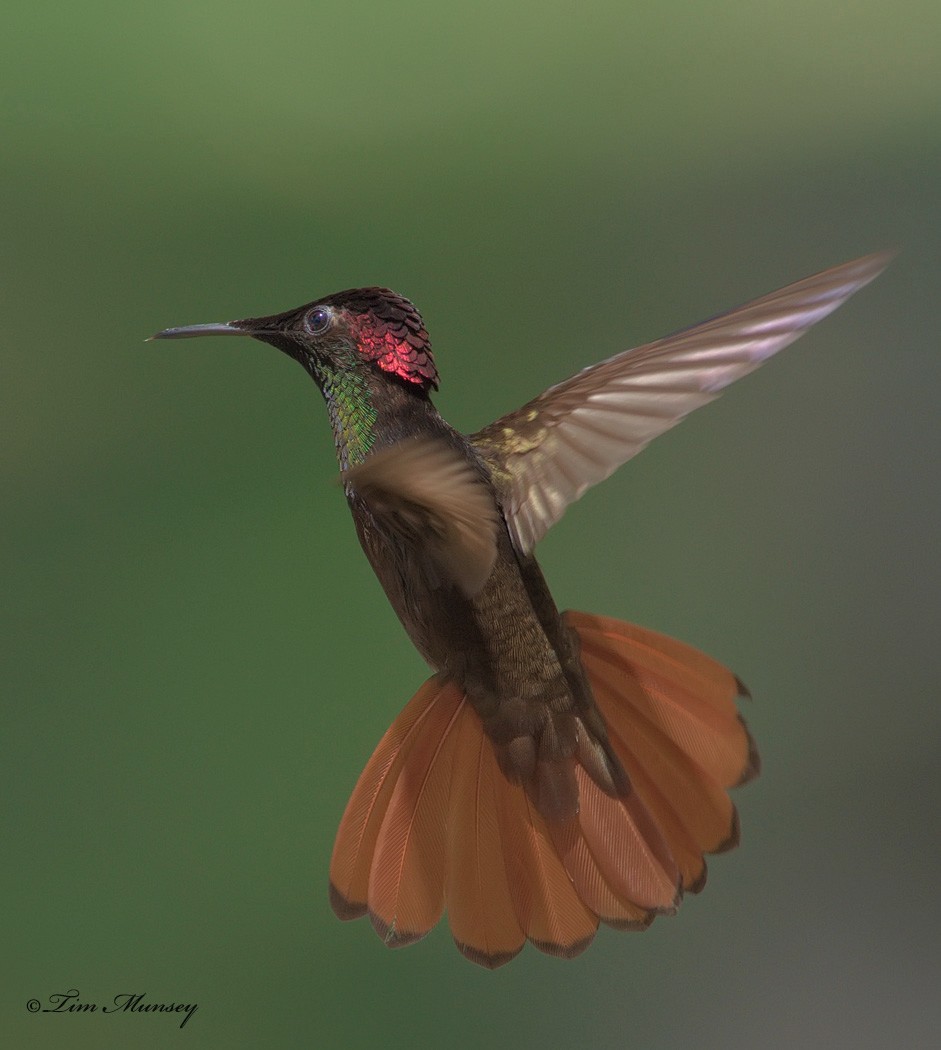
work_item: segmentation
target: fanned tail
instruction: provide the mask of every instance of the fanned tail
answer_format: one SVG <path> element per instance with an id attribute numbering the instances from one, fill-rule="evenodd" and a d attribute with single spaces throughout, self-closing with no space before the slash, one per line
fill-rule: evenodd
<path id="1" fill-rule="evenodd" d="M 586 767 L 576 765 L 580 809 L 574 818 L 550 824 L 539 811 L 525 787 L 506 778 L 476 713 L 455 683 L 437 675 L 425 683 L 387 731 L 360 778 L 341 821 L 331 864 L 331 902 L 339 918 L 351 919 L 368 913 L 379 935 L 392 947 L 408 944 L 427 934 L 447 907 L 452 934 L 462 954 L 491 969 L 511 960 L 527 940 L 546 953 L 570 958 L 588 947 L 600 921 L 620 929 L 644 929 L 657 914 L 673 914 L 684 891 L 697 892 L 705 884 L 705 854 L 728 850 L 738 843 L 738 819 L 726 790 L 758 775 L 759 757 L 734 701 L 745 689 L 731 672 L 696 650 L 661 634 L 608 618 L 570 612 L 563 617 L 580 638 L 582 663 L 608 730 L 610 745 L 628 773 L 631 789 L 618 798 L 599 787 Z"/>

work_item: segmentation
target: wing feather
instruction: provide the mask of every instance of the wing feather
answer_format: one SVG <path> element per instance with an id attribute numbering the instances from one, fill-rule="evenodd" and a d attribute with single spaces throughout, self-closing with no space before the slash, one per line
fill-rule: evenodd
<path id="1" fill-rule="evenodd" d="M 444 577 L 457 585 L 467 597 L 472 597 L 483 587 L 495 563 L 498 512 L 491 492 L 470 461 L 452 445 L 432 438 L 415 438 L 372 453 L 340 476 L 345 486 L 363 501 L 378 526 L 408 542 L 416 569 L 432 582 Z"/>
<path id="2" fill-rule="evenodd" d="M 472 440 L 488 461 L 502 490 L 504 516 L 518 550 L 526 555 L 575 500 L 692 411 L 715 398 L 726 386 L 751 372 L 841 305 L 848 297 L 874 279 L 890 261 L 890 253 L 878 253 L 829 269 L 695 326 L 615 356 L 586 369 L 473 435 Z"/>

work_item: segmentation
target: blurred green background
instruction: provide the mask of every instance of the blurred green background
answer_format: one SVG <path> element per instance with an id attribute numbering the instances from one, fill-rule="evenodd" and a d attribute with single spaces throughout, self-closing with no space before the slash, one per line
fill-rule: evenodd
<path id="1" fill-rule="evenodd" d="M 12 3 L 0 39 L 2 159 L 3 782 L 3 1028 L 11 1046 L 74 1047 L 922 1047 L 934 1044 L 941 1021 L 939 552 L 941 185 L 941 7 L 931 2 L 512 3 L 166 2 L 149 6 L 91 0 L 81 5 Z M 293 362 L 251 341 L 143 345 L 163 326 L 273 312 L 350 285 L 390 284 L 423 308 L 444 380 L 438 404 L 454 425 L 472 430 L 583 366 L 845 259 L 887 246 L 902 252 L 887 274 L 783 356 L 680 427 L 572 509 L 540 549 L 559 604 L 636 620 L 699 645 L 736 669 L 756 694 L 747 714 L 765 755 L 765 775 L 740 795 L 743 847 L 713 862 L 707 891 L 641 936 L 602 931 L 589 953 L 567 964 L 528 950 L 496 974 L 474 968 L 454 951 L 445 926 L 404 952 L 387 952 L 366 923 L 338 924 L 327 904 L 326 872 L 337 820 L 371 747 L 426 674 L 362 558 L 339 490 L 328 427 L 317 391 Z M 29 1015 L 25 1001 L 72 988 L 99 1004 L 124 991 L 200 1005 L 182 1033 L 169 1016 Z"/>

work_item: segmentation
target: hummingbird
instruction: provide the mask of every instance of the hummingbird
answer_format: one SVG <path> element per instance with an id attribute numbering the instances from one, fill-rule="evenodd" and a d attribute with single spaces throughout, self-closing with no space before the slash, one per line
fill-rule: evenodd
<path id="1" fill-rule="evenodd" d="M 386 946 L 405 946 L 425 936 L 447 912 L 453 939 L 465 957 L 488 968 L 506 964 L 529 942 L 544 953 L 569 959 L 587 948 L 601 923 L 622 930 L 644 930 L 656 916 L 675 913 L 685 893 L 698 893 L 706 881 L 706 857 L 739 844 L 739 820 L 729 792 L 759 774 L 759 753 L 736 704 L 750 693 L 735 674 L 695 648 L 649 629 L 600 615 L 558 610 L 533 552 L 537 543 L 571 503 L 691 412 L 798 338 L 884 270 L 891 256 L 879 252 L 834 267 L 696 325 L 586 368 L 475 433 L 461 434 L 444 420 L 430 400 L 439 378 L 426 327 L 412 302 L 385 287 L 352 288 L 273 315 L 162 330 L 152 339 L 250 335 L 295 359 L 315 381 L 326 403 L 344 491 L 362 547 L 400 621 L 433 673 L 394 720 L 362 772 L 340 822 L 330 865 L 330 902 L 343 921 L 367 915 Z"/>

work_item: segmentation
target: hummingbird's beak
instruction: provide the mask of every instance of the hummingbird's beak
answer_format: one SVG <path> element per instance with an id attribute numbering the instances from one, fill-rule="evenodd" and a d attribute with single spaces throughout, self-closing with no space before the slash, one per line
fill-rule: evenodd
<path id="1" fill-rule="evenodd" d="M 230 323 L 210 323 L 170 328 L 161 331 L 144 341 L 152 341 L 160 339 L 191 338 L 195 337 L 220 335 L 229 336 L 249 336 L 255 333 Z"/>

